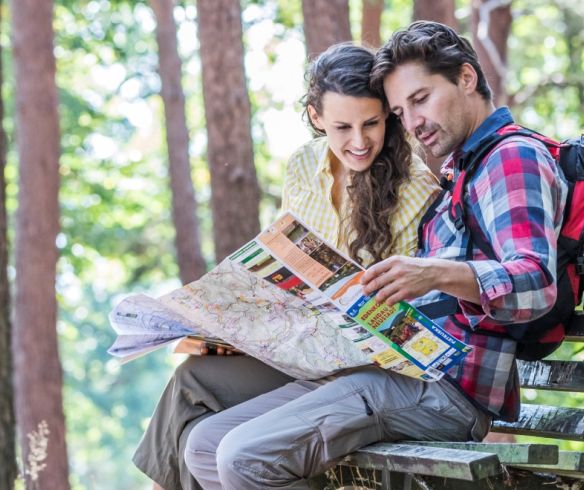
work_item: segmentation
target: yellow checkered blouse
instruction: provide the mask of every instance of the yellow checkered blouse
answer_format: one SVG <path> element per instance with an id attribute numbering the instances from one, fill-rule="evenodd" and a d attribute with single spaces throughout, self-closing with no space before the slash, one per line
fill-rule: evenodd
<path id="1" fill-rule="evenodd" d="M 340 250 L 348 254 L 348 207 L 344 206 L 339 214 L 333 205 L 331 194 L 333 183 L 329 150 L 325 137 L 314 139 L 297 150 L 288 161 L 282 197 L 282 211 L 290 210 Z M 391 221 L 391 228 L 393 239 L 388 255 L 414 255 L 417 243 L 417 231 L 420 220 L 440 190 L 437 179 L 419 157 L 414 157 L 410 181 L 403 184 L 399 194 L 398 208 Z M 368 265 L 372 258 L 366 254 L 362 254 L 364 265 Z M 345 204 L 349 199 L 343 199 Z"/>

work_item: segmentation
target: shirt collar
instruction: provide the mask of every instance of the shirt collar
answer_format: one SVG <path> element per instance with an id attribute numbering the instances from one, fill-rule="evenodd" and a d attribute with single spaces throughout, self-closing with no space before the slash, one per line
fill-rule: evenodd
<path id="1" fill-rule="evenodd" d="M 495 111 L 488 117 L 483 122 L 463 144 L 462 149 L 463 153 L 476 150 L 484 139 L 502 127 L 514 122 L 512 115 L 507 107 L 501 107 Z"/>
<path id="2" fill-rule="evenodd" d="M 496 110 L 483 121 L 483 122 L 462 145 L 462 147 L 457 149 L 447 157 L 441 167 L 440 174 L 445 174 L 452 173 L 457 157 L 464 153 L 475 150 L 480 146 L 484 139 L 496 131 L 505 126 L 514 122 L 512 115 L 507 107 L 501 107 Z"/>
<path id="3" fill-rule="evenodd" d="M 331 166 L 331 161 L 329 155 L 330 150 L 328 145 L 326 141 L 326 137 L 321 137 L 319 143 L 318 163 L 317 165 L 316 172 L 317 176 L 319 174 L 332 175 Z"/>

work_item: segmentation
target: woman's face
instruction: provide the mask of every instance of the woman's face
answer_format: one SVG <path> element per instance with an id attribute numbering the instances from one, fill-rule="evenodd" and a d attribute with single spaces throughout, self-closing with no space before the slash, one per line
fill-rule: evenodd
<path id="1" fill-rule="evenodd" d="M 311 106 L 308 107 L 309 116 L 316 127 L 324 131 L 326 135 L 330 149 L 346 170 L 351 170 L 359 172 L 367 170 L 381 150 L 384 143 L 386 113 L 380 99 L 369 97 L 356 97 L 330 92 L 326 92 L 323 97 L 321 114 L 317 114 L 315 109 Z"/>

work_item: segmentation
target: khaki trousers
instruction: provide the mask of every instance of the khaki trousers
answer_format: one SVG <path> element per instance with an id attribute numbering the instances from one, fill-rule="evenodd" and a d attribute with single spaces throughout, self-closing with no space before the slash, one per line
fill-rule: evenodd
<path id="1" fill-rule="evenodd" d="M 251 490 L 269 488 L 308 489 L 307 479 L 320 474 L 333 466 L 343 456 L 369 444 L 380 441 L 417 440 L 446 440 L 453 441 L 482 440 L 490 427 L 490 417 L 479 410 L 445 379 L 430 384 L 370 366 L 345 371 L 321 382 L 296 381 L 205 419 L 195 426 L 188 437 L 184 454 L 187 466 L 205 490 Z"/>
<path id="2" fill-rule="evenodd" d="M 183 454 L 188 435 L 193 427 L 210 415 L 243 402 L 284 385 L 293 379 L 251 357 L 250 356 L 191 356 L 180 365 L 167 385 L 160 399 L 147 429 L 133 457 L 134 464 L 152 480 L 156 482 L 166 490 L 200 490 L 201 486 L 195 480 L 185 465 Z"/>

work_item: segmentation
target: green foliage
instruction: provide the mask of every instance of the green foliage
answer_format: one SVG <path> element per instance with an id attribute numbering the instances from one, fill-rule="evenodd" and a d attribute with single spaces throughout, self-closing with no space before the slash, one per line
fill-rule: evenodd
<path id="1" fill-rule="evenodd" d="M 508 81 L 509 93 L 513 96 L 516 103 L 512 110 L 521 122 L 552 136 L 563 138 L 579 134 L 584 124 L 584 114 L 581 110 L 584 104 L 584 9 L 580 3 L 563 1 L 551 3 L 543 0 L 532 1 L 516 0 L 513 5 L 516 16 L 514 20 L 512 34 L 509 41 L 509 72 Z"/>
<path id="2" fill-rule="evenodd" d="M 65 379 L 65 404 L 73 488 L 78 489 L 143 488 L 147 480 L 131 465 L 131 455 L 176 361 L 163 350 L 119 367 L 105 351 L 115 338 L 106 316 L 123 293 L 144 292 L 156 296 L 178 285 L 172 226 L 162 106 L 158 96 L 157 53 L 154 18 L 145 0 L 59 0 L 55 7 L 55 53 L 57 58 L 62 152 L 61 163 L 61 232 L 57 241 L 61 254 L 57 287 L 60 309 L 58 328 Z M 278 135 L 303 134 L 298 100 L 303 90 L 302 70 L 304 61 L 301 0 L 244 0 L 242 4 L 246 63 L 252 107 L 255 162 L 263 193 L 261 216 L 264 225 L 273 218 L 278 207 L 286 154 L 292 151 Z M 520 121 L 558 138 L 576 134 L 583 125 L 584 7 L 572 1 L 516 0 L 512 3 L 516 15 L 509 43 L 510 67 L 507 86 L 515 101 L 513 111 Z M 205 161 L 206 139 L 194 2 L 181 1 L 175 9 L 183 67 L 183 78 L 191 140 L 192 174 L 197 193 L 204 256 L 212 264 L 209 172 Z M 411 20 L 412 2 L 408 0 L 387 0 L 382 20 L 382 40 Z M 12 136 L 7 170 L 8 209 L 13 213 L 16 207 L 17 177 L 13 140 Z M 536 403 L 582 405 L 582 398 L 526 391 L 526 399 Z M 13 135 L 14 89 L 9 81 L 2 91 L 8 116 L 4 123 L 9 135 Z M 353 37 L 360 39 L 361 0 L 350 0 Z M 458 1 L 461 26 L 469 26 L 470 1 Z M 11 80 L 10 49 L 4 50 L 5 79 Z M 560 354 L 566 358 L 575 354 L 567 343 Z M 284 117 L 295 110 L 294 122 Z M 2 44 L 8 46 L 8 37 L 3 33 Z M 564 447 L 577 447 L 565 441 Z"/>

